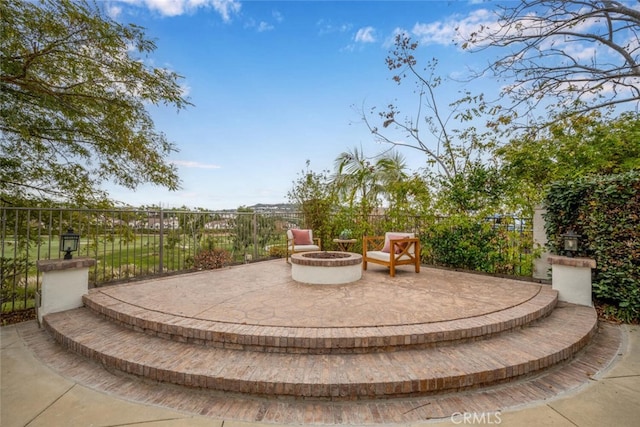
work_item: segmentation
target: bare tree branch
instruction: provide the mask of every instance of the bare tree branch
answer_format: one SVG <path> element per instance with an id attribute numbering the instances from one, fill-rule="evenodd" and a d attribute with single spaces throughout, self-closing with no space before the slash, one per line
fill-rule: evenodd
<path id="1" fill-rule="evenodd" d="M 640 10 L 631 6 L 632 2 L 585 0 L 554 1 L 548 0 L 522 0 L 515 5 L 501 8 L 496 13 L 496 26 L 485 25 L 465 38 L 462 47 L 474 52 L 498 49 L 505 52 L 475 76 L 489 72 L 508 83 L 502 94 L 512 97 L 513 103 L 511 113 L 526 105 L 527 107 L 520 117 L 531 113 L 542 104 L 551 110 L 562 109 L 581 114 L 594 110 L 628 105 L 636 109 L 640 106 Z"/>

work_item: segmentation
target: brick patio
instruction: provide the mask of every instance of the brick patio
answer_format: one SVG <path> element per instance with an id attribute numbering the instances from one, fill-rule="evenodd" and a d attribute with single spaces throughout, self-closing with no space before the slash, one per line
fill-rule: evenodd
<path id="1" fill-rule="evenodd" d="M 547 399 L 580 386 L 615 356 L 620 338 L 614 329 L 598 323 L 593 308 L 559 303 L 551 286 L 424 267 L 418 275 L 409 267 L 400 267 L 394 279 L 381 267 L 373 266 L 363 274 L 363 280 L 345 285 L 304 285 L 290 279 L 290 267 L 283 259 L 223 269 L 95 289 L 85 298 L 86 307 L 44 317 L 49 336 L 39 329 L 23 331 L 36 352 L 47 364 L 84 384 L 134 400 L 226 419 L 287 423 L 338 424 L 348 422 L 356 424 L 395 423 L 444 418 L 463 410 L 490 411 Z M 65 347 L 84 357 L 63 350 L 50 336 Z"/>

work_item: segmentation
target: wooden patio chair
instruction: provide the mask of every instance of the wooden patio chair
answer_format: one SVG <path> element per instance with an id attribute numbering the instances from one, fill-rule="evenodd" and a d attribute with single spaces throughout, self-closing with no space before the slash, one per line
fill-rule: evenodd
<path id="1" fill-rule="evenodd" d="M 383 236 L 363 236 L 363 270 L 367 270 L 367 263 L 370 262 L 383 265 L 389 268 L 390 276 L 394 278 L 396 266 L 403 265 L 414 265 L 416 274 L 420 272 L 420 240 L 416 238 L 414 233 L 408 233 L 388 232 Z"/>

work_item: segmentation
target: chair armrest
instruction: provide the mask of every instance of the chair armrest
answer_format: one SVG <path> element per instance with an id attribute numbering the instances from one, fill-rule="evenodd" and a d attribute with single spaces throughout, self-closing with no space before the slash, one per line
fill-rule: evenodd
<path id="1" fill-rule="evenodd" d="M 313 238 L 313 241 L 315 241 L 317 246 L 320 248 L 322 247 L 321 244 L 321 238 Z"/>
<path id="2" fill-rule="evenodd" d="M 420 256 L 420 245 L 419 238 L 411 238 L 390 239 L 390 253 L 394 254 L 394 258 L 398 258 L 405 254 L 407 255 Z M 413 248 L 413 251 L 410 249 Z"/>
<path id="3" fill-rule="evenodd" d="M 385 237 L 383 236 L 363 236 L 363 241 L 362 245 L 363 249 L 363 255 L 366 255 L 367 251 L 371 251 L 374 250 L 378 251 L 382 249 L 384 245 L 384 241 Z"/>

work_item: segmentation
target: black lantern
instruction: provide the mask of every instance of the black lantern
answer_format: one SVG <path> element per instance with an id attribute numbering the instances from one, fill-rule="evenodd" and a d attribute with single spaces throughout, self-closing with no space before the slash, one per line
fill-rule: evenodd
<path id="1" fill-rule="evenodd" d="M 580 235 L 576 234 L 573 229 L 569 229 L 566 233 L 562 235 L 564 242 L 564 248 L 565 254 L 569 256 L 573 256 L 578 250 L 578 244 Z"/>
<path id="2" fill-rule="evenodd" d="M 79 235 L 74 233 L 72 228 L 69 228 L 68 231 L 60 236 L 60 251 L 65 252 L 64 259 L 72 259 L 72 254 L 70 253 L 78 250 L 80 237 Z"/>

